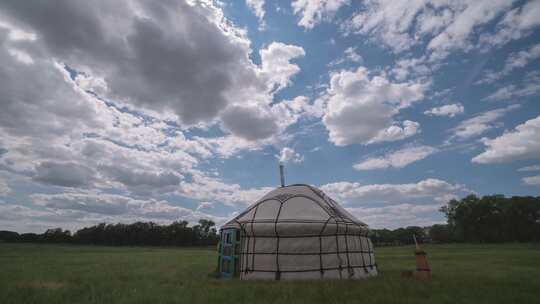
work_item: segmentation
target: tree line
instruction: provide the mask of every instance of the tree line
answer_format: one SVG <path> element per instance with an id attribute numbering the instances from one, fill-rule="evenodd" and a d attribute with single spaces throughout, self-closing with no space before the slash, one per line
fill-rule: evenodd
<path id="1" fill-rule="evenodd" d="M 451 242 L 540 242 L 540 197 L 527 196 L 523 197 L 518 196 L 508 197 L 501 195 L 484 196 L 480 198 L 474 195 L 470 195 L 460 200 L 451 200 L 440 209 L 447 219 L 447 224 L 438 224 L 427 227 L 412 226 L 393 230 L 385 229 L 374 229 L 369 232 L 374 244 L 379 246 L 387 245 L 413 244 L 413 234 L 422 242 L 446 243 Z M 19 242 L 68 243 L 105 245 L 179 246 L 192 246 L 215 245 L 220 240 L 214 222 L 202 218 L 197 225 L 189 227 L 187 221 L 178 221 L 168 225 L 160 225 L 150 222 L 138 222 L 131 224 L 101 224 L 81 229 L 72 234 L 70 231 L 59 228 L 47 230 L 44 234 L 27 233 L 21 234 L 9 231 L 0 231 L 0 241 Z"/>
<path id="2" fill-rule="evenodd" d="M 64 230 L 61 228 L 49 229 L 42 234 L 30 233 L 19 234 L 11 231 L 0 231 L 0 241 L 11 242 L 54 243 L 65 243 L 122 246 L 204 246 L 217 244 L 219 238 L 214 222 L 210 220 L 201 219 L 198 224 L 190 227 L 187 221 L 178 221 L 174 222 L 169 225 L 161 225 L 151 222 L 138 222 L 130 224 L 108 224 L 102 223 L 94 226 L 83 228 L 72 234 L 69 230 Z"/>
<path id="3" fill-rule="evenodd" d="M 427 227 L 420 227 L 414 226 L 392 230 L 384 229 L 377 229 L 371 230 L 371 239 L 377 245 L 413 244 L 413 233 L 422 242 L 446 243 L 451 242 L 540 242 L 540 197 L 520 196 L 506 197 L 502 195 L 494 195 L 484 196 L 480 198 L 474 195 L 470 195 L 460 200 L 453 199 L 440 209 L 447 219 L 447 224 L 438 224 Z"/>

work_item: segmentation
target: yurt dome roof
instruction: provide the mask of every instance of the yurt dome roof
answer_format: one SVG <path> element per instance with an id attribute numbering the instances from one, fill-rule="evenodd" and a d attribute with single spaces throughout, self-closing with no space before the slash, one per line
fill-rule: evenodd
<path id="1" fill-rule="evenodd" d="M 367 230 L 367 225 L 359 220 L 321 190 L 315 187 L 305 184 L 294 184 L 276 188 L 265 195 L 259 200 L 254 203 L 243 212 L 225 224 L 221 229 L 230 228 L 239 228 L 247 224 L 262 224 L 291 223 L 320 226 L 321 225 L 344 224 Z"/>

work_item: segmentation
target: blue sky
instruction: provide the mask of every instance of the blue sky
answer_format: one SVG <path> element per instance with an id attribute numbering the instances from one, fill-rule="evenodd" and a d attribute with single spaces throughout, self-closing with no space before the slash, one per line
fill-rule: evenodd
<path id="1" fill-rule="evenodd" d="M 437 224 L 445 220 L 438 210 L 447 200 L 473 194 L 538 195 L 540 187 L 540 70 L 540 1 L 350 1 L 346 0 L 290 1 L 241 0 L 228 2 L 170 0 L 158 3 L 139 1 L 61 1 L 57 4 L 7 2 L 0 4 L 0 87 L 2 94 L 0 120 L 0 230 L 37 231 L 57 227 L 73 229 L 101 222 L 130 222 L 138 220 L 161 222 L 210 218 L 221 224 L 278 184 L 278 162 L 285 162 L 287 183 L 308 183 L 321 188 L 362 220 L 374 228 Z"/>

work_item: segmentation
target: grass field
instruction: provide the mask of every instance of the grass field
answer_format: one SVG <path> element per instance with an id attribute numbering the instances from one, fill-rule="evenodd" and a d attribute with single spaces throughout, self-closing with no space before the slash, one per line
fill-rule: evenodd
<path id="1" fill-rule="evenodd" d="M 376 279 L 354 281 L 252 282 L 233 280 L 219 280 L 208 275 L 214 270 L 217 257 L 214 251 L 206 249 L 156 248 L 134 247 L 108 247 L 14 244 L 0 244 L 0 303 L 224 303 L 476 303 L 540 303 L 540 244 L 468 245 L 435 245 L 426 247 L 434 275 L 433 281 L 425 282 L 401 278 L 401 270 L 414 268 L 413 247 L 398 247 L 376 248 L 376 256 L 381 274 Z"/>

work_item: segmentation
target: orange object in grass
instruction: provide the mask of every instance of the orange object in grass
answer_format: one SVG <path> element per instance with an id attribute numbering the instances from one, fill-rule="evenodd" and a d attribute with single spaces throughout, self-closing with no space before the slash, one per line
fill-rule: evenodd
<path id="1" fill-rule="evenodd" d="M 416 261 L 416 270 L 413 275 L 415 279 L 430 279 L 431 277 L 431 269 L 428 263 L 427 258 L 427 253 L 423 250 L 420 247 L 417 241 L 415 236 L 413 235 L 416 247 L 415 251 Z"/>

